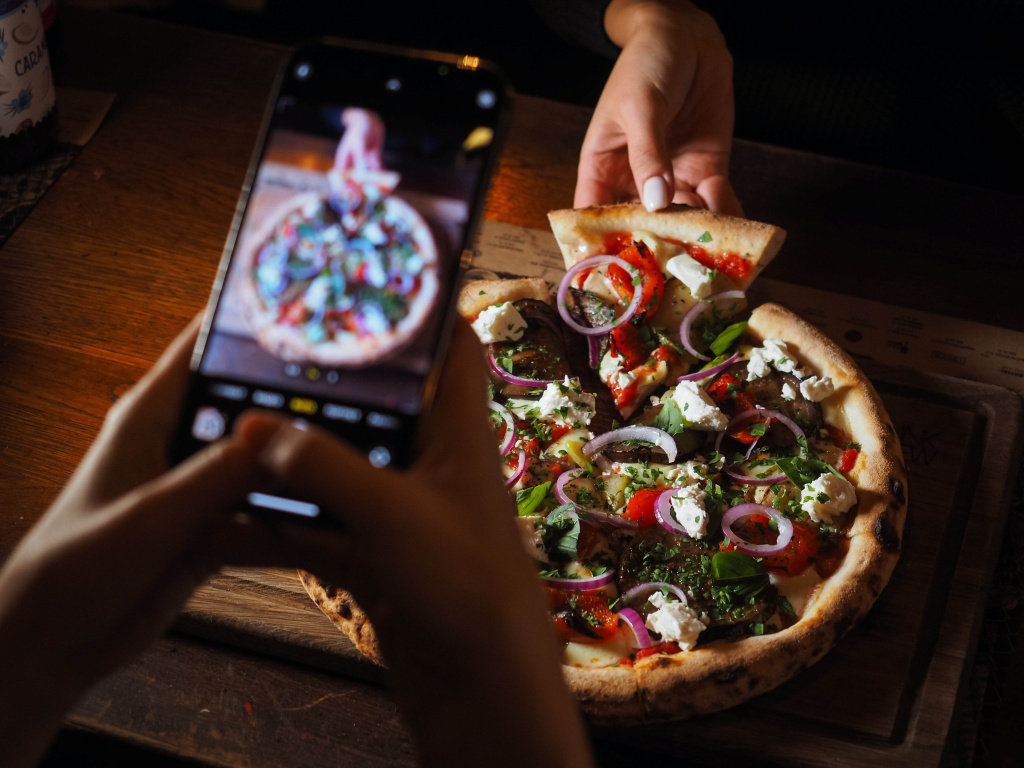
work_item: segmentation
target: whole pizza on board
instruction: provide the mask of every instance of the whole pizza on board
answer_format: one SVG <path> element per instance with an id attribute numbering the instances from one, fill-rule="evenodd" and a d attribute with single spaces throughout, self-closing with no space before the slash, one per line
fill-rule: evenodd
<path id="1" fill-rule="evenodd" d="M 463 286 L 458 307 L 488 347 L 492 394 L 492 421 L 522 539 L 548 595 L 553 625 L 564 643 L 564 676 L 593 722 L 617 724 L 682 718 L 727 708 L 771 689 L 819 659 L 867 612 L 887 582 L 899 555 L 906 507 L 906 474 L 894 429 L 875 390 L 850 358 L 816 329 L 778 305 L 766 304 L 746 313 L 745 289 L 778 250 L 785 235 L 778 228 L 679 206 L 654 214 L 632 204 L 549 214 L 568 270 L 555 293 L 539 278 L 474 282 Z M 381 661 L 372 629 L 349 595 L 303 574 L 304 585 L 318 604 L 370 658 Z"/>
<path id="2" fill-rule="evenodd" d="M 244 311 L 260 345 L 271 354 L 288 361 L 310 362 L 333 367 L 360 367 L 384 360 L 406 347 L 424 327 L 436 302 L 440 284 L 437 246 L 427 224 L 417 210 L 392 192 L 399 174 L 388 172 L 331 172 L 330 194 L 304 193 L 289 199 L 268 215 L 249 241 L 241 297 Z"/>

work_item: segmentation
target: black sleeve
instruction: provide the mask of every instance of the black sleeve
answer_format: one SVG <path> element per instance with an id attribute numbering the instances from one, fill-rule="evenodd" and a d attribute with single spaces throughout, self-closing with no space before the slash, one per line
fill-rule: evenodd
<path id="1" fill-rule="evenodd" d="M 604 20 L 605 11 L 612 0 L 530 0 L 530 4 L 537 15 L 553 30 L 561 36 L 578 44 L 589 50 L 610 58 L 616 58 L 621 50 L 611 40 L 605 31 Z"/>

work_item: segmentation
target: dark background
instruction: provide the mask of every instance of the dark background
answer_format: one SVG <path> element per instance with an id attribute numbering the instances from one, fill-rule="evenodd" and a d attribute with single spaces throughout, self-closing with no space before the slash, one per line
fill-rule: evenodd
<path id="1" fill-rule="evenodd" d="M 718 20 L 734 58 L 738 137 L 890 167 L 1019 194 L 1024 191 L 1024 2 L 1013 0 L 864 1 L 851 4 L 725 0 L 698 0 Z M 209 0 L 154 1 L 159 6 L 128 11 L 179 23 L 286 44 L 325 34 L 482 56 L 498 63 L 519 92 L 593 107 L 613 63 L 614 48 L 600 29 L 600 11 L 579 11 L 595 4 L 585 0 L 479 2 L 444 0 L 437 2 L 351 2 L 347 0 L 263 0 L 263 11 L 239 11 Z"/>

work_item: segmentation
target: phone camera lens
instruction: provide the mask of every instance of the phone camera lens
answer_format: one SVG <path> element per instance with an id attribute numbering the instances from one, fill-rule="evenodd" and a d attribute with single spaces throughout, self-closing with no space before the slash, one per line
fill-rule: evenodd
<path id="1" fill-rule="evenodd" d="M 484 89 L 477 94 L 476 102 L 479 107 L 485 109 L 490 109 L 496 104 L 496 97 L 493 91 Z"/>
<path id="2" fill-rule="evenodd" d="M 301 62 L 294 67 L 294 77 L 299 80 L 306 80 L 312 75 L 312 66 L 306 62 Z"/>
<path id="3" fill-rule="evenodd" d="M 396 92 L 401 89 L 401 83 L 399 79 L 395 78 L 391 78 L 385 82 L 385 88 L 389 91 Z"/>

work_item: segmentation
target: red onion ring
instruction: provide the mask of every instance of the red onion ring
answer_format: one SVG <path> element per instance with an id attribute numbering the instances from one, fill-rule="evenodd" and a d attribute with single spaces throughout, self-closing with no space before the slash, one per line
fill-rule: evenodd
<path id="1" fill-rule="evenodd" d="M 558 589 L 570 591 L 588 591 L 600 588 L 613 581 L 616 573 L 616 569 L 610 568 L 600 575 L 587 578 L 579 578 L 573 579 L 561 577 L 552 577 L 542 576 L 548 586 Z"/>
<path id="2" fill-rule="evenodd" d="M 690 534 L 686 530 L 675 518 L 671 506 L 671 499 L 679 494 L 682 489 L 678 488 L 672 488 L 666 490 L 657 497 L 654 509 L 656 518 L 663 528 L 673 533 L 679 534 L 690 538 Z"/>
<path id="3" fill-rule="evenodd" d="M 551 382 L 544 380 L 528 379 L 510 374 L 498 364 L 493 354 L 488 354 L 488 361 L 492 371 L 502 379 L 507 382 L 515 385 L 543 389 Z"/>
<path id="4" fill-rule="evenodd" d="M 607 523 L 615 527 L 627 529 L 635 529 L 639 527 L 638 523 L 622 516 L 588 508 L 580 507 L 576 500 L 568 496 L 564 489 L 565 485 L 585 471 L 582 467 L 561 473 L 555 482 L 554 491 L 560 502 L 573 504 L 576 510 L 592 521 Z"/>
<path id="5" fill-rule="evenodd" d="M 767 486 L 774 485 L 787 479 L 785 473 L 780 472 L 763 478 L 753 477 L 735 472 L 732 467 L 738 467 L 738 464 L 734 464 L 723 469 L 726 474 L 733 479 L 743 484 L 755 486 Z M 744 461 L 748 461 L 755 449 L 760 438 L 757 438 L 749 447 L 744 457 Z"/>
<path id="6" fill-rule="evenodd" d="M 650 636 L 642 618 L 634 609 L 626 607 L 620 610 L 617 615 L 627 624 L 635 637 L 634 648 L 650 648 L 652 644 Z"/>
<path id="7" fill-rule="evenodd" d="M 600 362 L 600 346 L 598 340 L 595 336 L 587 336 L 588 346 L 588 362 L 590 367 L 595 370 L 599 368 Z"/>
<path id="8" fill-rule="evenodd" d="M 489 407 L 503 418 L 506 428 L 506 433 L 500 447 L 502 457 L 507 456 L 515 440 L 516 435 L 516 431 L 514 419 L 508 409 L 494 401 L 488 401 Z"/>
<path id="9" fill-rule="evenodd" d="M 607 432 L 589 441 L 582 449 L 583 456 L 589 457 L 603 449 L 607 445 L 628 440 L 638 440 L 653 443 L 662 449 L 667 455 L 669 463 L 673 463 L 677 455 L 677 447 L 672 437 L 665 431 L 650 426 L 634 425 L 621 428 Z"/>
<path id="10" fill-rule="evenodd" d="M 780 412 L 767 409 L 757 408 L 742 411 L 732 417 L 726 430 L 718 433 L 715 444 L 715 451 L 720 452 L 721 443 L 724 436 L 733 426 L 753 420 L 756 416 L 763 416 L 776 419 L 787 427 L 799 438 L 806 440 L 806 435 L 798 425 L 791 419 Z"/>
<path id="11" fill-rule="evenodd" d="M 636 598 L 648 596 L 656 591 L 666 588 L 676 596 L 684 604 L 688 604 L 688 599 L 686 594 L 679 586 L 665 582 L 646 582 L 637 585 L 624 592 L 621 598 L 621 602 L 632 604 Z"/>
<path id="12" fill-rule="evenodd" d="M 635 277 L 639 271 L 623 259 L 610 255 L 597 255 L 586 258 L 570 267 L 562 279 L 557 290 L 556 301 L 558 311 L 564 321 L 574 330 L 589 337 L 607 333 L 626 322 L 634 315 L 640 303 L 642 292 L 638 286 L 634 287 L 632 299 L 625 312 L 617 319 L 609 324 L 596 327 L 586 327 L 576 322 L 569 312 L 566 303 L 568 292 L 572 279 L 582 271 L 604 264 L 615 264 L 626 270 L 627 274 Z"/>
<path id="13" fill-rule="evenodd" d="M 517 468 L 510 477 L 505 480 L 505 484 L 507 487 L 516 484 L 523 475 L 526 469 L 527 459 L 526 453 L 524 449 L 520 447 L 518 457 L 518 463 Z"/>
<path id="14" fill-rule="evenodd" d="M 769 486 L 777 484 L 786 480 L 786 475 L 782 472 L 762 478 L 741 474 L 734 471 L 727 466 L 723 470 L 729 477 L 738 482 L 745 485 L 756 486 Z"/>
<path id="15" fill-rule="evenodd" d="M 685 315 L 680 328 L 680 339 L 682 344 L 687 351 L 698 359 L 706 361 L 712 359 L 696 351 L 690 342 L 690 335 L 691 327 L 697 316 L 702 312 L 706 305 L 713 304 L 716 300 L 731 299 L 745 299 L 745 292 L 740 290 L 732 290 L 719 293 L 697 302 Z"/>
<path id="16" fill-rule="evenodd" d="M 737 550 L 743 553 L 754 556 L 760 556 L 777 554 L 785 549 L 792 539 L 794 529 L 791 521 L 774 508 L 766 505 L 754 503 L 744 503 L 731 508 L 722 517 L 722 532 L 734 543 Z M 732 523 L 741 518 L 753 514 L 763 514 L 776 521 L 778 528 L 778 538 L 774 544 L 754 544 L 743 539 L 733 532 Z"/>
<path id="17" fill-rule="evenodd" d="M 739 360 L 740 356 L 738 352 L 719 365 L 706 370 L 702 370 L 695 373 L 689 374 L 679 377 L 678 381 L 699 381 L 717 375 Z"/>

